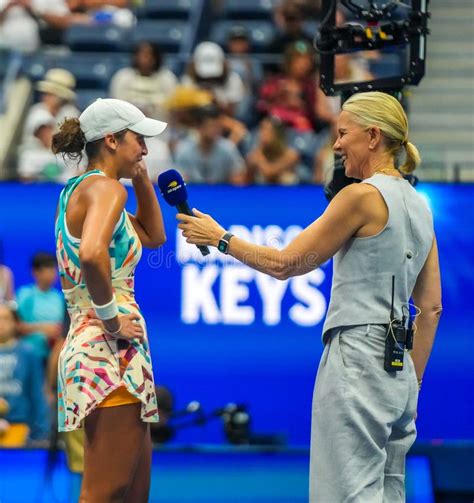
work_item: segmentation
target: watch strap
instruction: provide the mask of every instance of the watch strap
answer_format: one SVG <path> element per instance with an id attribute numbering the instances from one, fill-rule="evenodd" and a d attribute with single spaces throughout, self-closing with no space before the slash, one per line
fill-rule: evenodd
<path id="1" fill-rule="evenodd" d="M 230 239 L 235 235 L 231 234 L 233 233 L 227 232 L 220 238 L 218 245 L 218 250 L 224 254 L 228 254 L 228 248 Z"/>

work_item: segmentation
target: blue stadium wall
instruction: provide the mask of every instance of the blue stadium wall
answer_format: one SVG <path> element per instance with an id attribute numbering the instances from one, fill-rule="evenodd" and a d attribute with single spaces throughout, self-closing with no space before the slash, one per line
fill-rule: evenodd
<path id="1" fill-rule="evenodd" d="M 331 262 L 305 276 L 282 282 L 266 277 L 215 253 L 205 260 L 177 234 L 174 209 L 163 206 L 168 240 L 163 250 L 145 251 L 137 272 L 137 297 L 147 320 L 152 349 L 156 381 L 169 387 L 175 395 L 177 410 L 196 399 L 208 414 L 230 402 L 246 404 L 251 414 L 254 434 L 283 433 L 290 444 L 308 444 L 313 383 L 322 350 L 320 336 L 331 284 Z M 470 397 L 474 388 L 472 323 L 474 290 L 474 236 L 472 232 L 474 186 L 420 184 L 419 189 L 432 207 L 439 244 L 442 273 L 444 313 L 420 398 L 418 417 L 419 439 L 474 439 L 474 405 Z M 320 187 L 251 187 L 247 188 L 194 186 L 189 189 L 192 205 L 211 214 L 225 227 L 257 243 L 279 246 L 287 242 L 325 210 L 326 202 Z M 60 186 L 5 183 L 0 185 L 0 239 L 3 243 L 5 262 L 15 271 L 17 287 L 30 281 L 29 260 L 36 250 L 54 250 L 53 223 Z M 221 442 L 224 438 L 222 424 L 216 418 L 204 425 L 181 428 L 174 442 Z M 127 208 L 133 211 L 136 202 L 131 191 Z"/>

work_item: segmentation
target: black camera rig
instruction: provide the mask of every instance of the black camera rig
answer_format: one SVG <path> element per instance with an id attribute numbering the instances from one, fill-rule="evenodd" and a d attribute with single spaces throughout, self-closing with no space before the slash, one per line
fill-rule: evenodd
<path id="1" fill-rule="evenodd" d="M 429 0 L 386 0 L 385 2 L 372 0 L 322 0 L 322 21 L 314 39 L 314 45 L 321 57 L 320 72 L 320 86 L 326 95 L 341 94 L 341 101 L 345 102 L 353 93 L 372 91 L 383 91 L 391 94 L 401 101 L 404 85 L 418 85 L 425 73 L 426 53 L 426 38 L 429 33 L 427 24 L 431 14 L 427 11 Z M 405 62 L 405 70 L 398 75 L 359 82 L 350 82 L 336 83 L 335 78 L 335 60 L 337 55 L 366 51 L 403 50 L 408 48 L 409 56 Z M 333 178 L 324 188 L 327 199 L 331 200 L 338 191 L 357 180 L 346 177 L 341 159 L 336 154 Z M 340 26 L 336 26 L 336 14 L 339 2 L 352 16 L 352 20 Z M 413 175 L 406 175 L 407 180 L 414 186 L 418 179 Z M 364 1 L 365 7 L 359 3 Z"/>
<path id="2" fill-rule="evenodd" d="M 342 94 L 346 96 L 358 92 L 377 90 L 382 90 L 393 93 L 402 90 L 405 85 L 417 85 L 425 74 L 426 48 L 426 37 L 429 33 L 427 25 L 430 14 L 427 10 L 429 0 L 412 0 L 409 5 L 400 1 L 389 0 L 384 3 L 372 0 L 366 0 L 367 7 L 363 7 L 353 0 L 339 0 L 341 5 L 355 17 L 355 21 L 348 22 L 341 26 L 336 26 L 336 15 L 338 0 L 322 0 L 322 21 L 314 42 L 316 50 L 321 54 L 320 85 L 326 95 Z M 363 82 L 336 83 L 334 77 L 335 55 L 360 51 L 383 50 L 389 48 L 409 48 L 409 59 L 406 70 L 400 75 Z M 402 19 L 397 19 L 397 9 L 402 15 Z"/>

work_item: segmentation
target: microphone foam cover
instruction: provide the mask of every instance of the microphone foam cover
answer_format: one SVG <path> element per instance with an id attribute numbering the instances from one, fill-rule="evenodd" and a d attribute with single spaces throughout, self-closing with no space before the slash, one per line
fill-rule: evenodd
<path id="1" fill-rule="evenodd" d="M 186 185 L 180 173 L 174 169 L 170 169 L 160 174 L 158 178 L 158 185 L 161 193 L 166 202 L 172 206 L 176 206 L 187 201 L 188 197 Z"/>

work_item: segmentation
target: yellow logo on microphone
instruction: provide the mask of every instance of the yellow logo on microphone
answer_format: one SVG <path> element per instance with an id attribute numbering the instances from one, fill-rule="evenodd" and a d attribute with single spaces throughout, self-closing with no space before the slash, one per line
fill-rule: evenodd
<path id="1" fill-rule="evenodd" d="M 172 193 L 181 189 L 182 187 L 181 183 L 175 180 L 172 180 L 168 185 L 166 191 L 168 194 Z"/>

